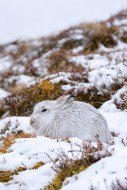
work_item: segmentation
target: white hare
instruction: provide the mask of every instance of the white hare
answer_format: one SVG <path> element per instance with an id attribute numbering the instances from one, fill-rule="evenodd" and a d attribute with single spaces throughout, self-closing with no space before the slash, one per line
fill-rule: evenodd
<path id="1" fill-rule="evenodd" d="M 74 96 L 70 95 L 65 95 L 60 97 L 54 101 L 43 101 L 37 104 L 34 109 L 33 113 L 32 113 L 30 122 L 33 128 L 36 135 L 40 135 L 47 136 L 51 138 L 57 138 L 64 139 L 72 137 L 77 137 L 84 140 L 93 141 L 97 141 L 98 139 L 102 142 L 109 142 L 110 138 L 110 133 L 106 121 L 103 117 L 99 112 L 97 112 L 99 111 L 89 104 L 82 102 L 78 101 L 74 101 Z"/>

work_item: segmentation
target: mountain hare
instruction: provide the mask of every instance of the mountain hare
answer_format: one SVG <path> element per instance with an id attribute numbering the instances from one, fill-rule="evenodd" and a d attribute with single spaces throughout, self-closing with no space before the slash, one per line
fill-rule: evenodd
<path id="1" fill-rule="evenodd" d="M 78 101 L 74 101 L 74 96 L 70 95 L 64 95 L 53 101 L 43 101 L 37 104 L 34 109 L 33 113 L 32 113 L 30 122 L 33 128 L 36 135 L 40 135 L 47 136 L 51 138 L 57 138 L 64 139 L 72 137 L 77 137 L 84 140 L 93 141 L 97 141 L 98 139 L 102 142 L 109 142 L 110 138 L 110 134 L 106 121 L 103 117 L 99 112 L 97 112 L 99 111 L 89 104 L 82 102 Z"/>

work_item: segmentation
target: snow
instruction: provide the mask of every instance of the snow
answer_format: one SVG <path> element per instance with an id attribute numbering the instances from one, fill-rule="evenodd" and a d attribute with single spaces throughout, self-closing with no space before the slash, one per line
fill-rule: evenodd
<path id="1" fill-rule="evenodd" d="M 19 131 L 23 131 L 25 133 L 31 133 L 32 131 L 32 129 L 29 123 L 30 118 L 26 117 L 18 117 L 15 116 L 11 117 L 7 117 L 4 119 L 0 120 L 0 139 L 4 137 L 4 138 L 7 137 L 8 134 L 18 133 Z"/>
<path id="2" fill-rule="evenodd" d="M 121 110 L 117 108 L 112 99 L 110 100 L 109 100 L 103 103 L 103 104 L 99 109 L 100 111 L 109 112 L 120 112 Z"/>
<path id="3" fill-rule="evenodd" d="M 69 59 L 70 65 L 74 66 L 73 65 L 74 63 L 77 65 L 81 65 L 85 70 L 86 71 L 82 73 L 82 77 L 86 77 L 88 80 L 87 84 L 81 81 L 82 82 L 77 82 L 77 81 L 73 79 L 73 77 L 72 73 L 68 73 L 66 72 L 64 73 L 60 72 L 54 75 L 48 75 L 45 79 L 49 78 L 52 83 L 59 83 L 60 81 L 64 81 L 68 83 L 67 85 L 63 85 L 62 88 L 64 90 L 69 90 L 74 89 L 76 90 L 81 89 L 86 91 L 94 86 L 102 93 L 103 95 L 103 91 L 101 92 L 101 88 L 102 90 L 104 85 L 107 90 L 111 89 L 110 88 L 110 86 L 114 84 L 118 81 L 118 83 L 124 83 L 127 76 L 127 68 L 126 59 L 127 53 L 122 51 L 115 50 L 114 52 L 109 52 L 107 57 L 107 54 L 102 55 L 98 53 L 89 55 L 79 55 L 71 56 Z M 113 105 L 114 108 L 111 109 L 116 109 Z M 75 73 L 75 77 L 77 73 Z"/>
<path id="4" fill-rule="evenodd" d="M 35 84 L 36 83 L 35 78 L 36 77 L 29 76 L 22 74 L 21 75 L 9 77 L 8 80 L 9 83 L 13 83 L 13 82 L 18 85 L 22 85 L 27 86 L 27 87 Z"/>
<path id="5" fill-rule="evenodd" d="M 37 190 L 44 189 L 45 186 L 48 185 L 49 181 L 50 183 L 51 181 L 54 176 L 54 172 L 51 168 L 52 164 L 50 163 L 48 163 L 36 170 L 28 170 L 24 171 L 18 175 L 16 176 L 15 174 L 14 179 L 14 180 L 8 183 L 7 184 L 7 185 L 0 183 L 0 189 L 5 190 L 11 190 L 9 189 L 16 190 L 16 189 L 19 190 L 25 189 L 30 190 Z"/>
<path id="6" fill-rule="evenodd" d="M 9 93 L 3 89 L 1 87 L 0 90 L 0 100 L 1 100 L 9 95 Z"/>
<path id="7" fill-rule="evenodd" d="M 54 176 L 54 172 L 51 168 L 52 164 L 51 163 L 47 163 L 49 164 L 45 164 L 42 168 L 41 166 L 40 168 L 36 170 L 32 170 L 31 172 L 27 171 L 25 171 L 21 173 L 17 176 L 14 177 L 14 178 L 15 183 L 22 184 L 26 184 L 24 185 L 23 185 L 25 189 L 30 190 L 37 190 L 42 189 L 47 185 L 48 185 L 49 182 L 51 182 Z"/>
<path id="8" fill-rule="evenodd" d="M 108 1 L 95 0 L 97 1 L 88 0 L 90 1 L 84 0 L 60 0 L 62 1 L 56 0 L 51 1 L 49 0 L 26 0 L 28 1 L 22 0 L 10 0 L 12 1 L 4 0 L 5 1 L 0 0 L 0 24 L 1 28 L 0 43 L 4 43 L 15 40 L 18 38 L 34 38 L 47 35 L 64 29 L 72 25 L 86 21 L 102 20 L 106 19 L 113 14 L 127 7 L 127 1 L 117 0 L 114 5 L 114 1 L 106 0 Z"/>
<path id="9" fill-rule="evenodd" d="M 9 69 L 10 69 L 10 68 L 12 65 L 11 61 L 11 57 L 7 56 L 6 56 L 2 58 L 0 58 L 0 73 L 1 73 Z"/>
<path id="10" fill-rule="evenodd" d="M 77 175 L 77 178 L 78 180 L 73 181 L 67 185 L 66 185 L 61 189 L 63 190 L 80 189 L 84 186 L 86 190 L 89 189 L 90 189 L 91 186 L 98 189 L 99 190 L 104 189 L 102 190 L 112 189 L 111 187 L 113 182 L 116 182 L 116 179 L 120 180 L 121 183 L 125 185 L 126 185 L 126 179 L 125 181 L 126 173 L 126 168 L 127 162 L 126 155 L 127 157 L 126 150 L 127 152 L 127 147 L 116 147 L 119 145 L 115 146 L 115 151 L 112 157 L 105 158 L 92 165 L 85 171 Z M 119 151 L 119 155 L 118 153 Z"/>
<path id="11" fill-rule="evenodd" d="M 127 86 L 124 86 L 114 94 L 111 99 L 103 103 L 103 104 L 99 109 L 100 111 L 107 112 L 121 112 L 121 110 L 117 108 L 114 102 L 115 102 L 120 105 L 124 103 L 124 101 L 121 97 L 121 95 L 127 94 Z"/>
<path id="12" fill-rule="evenodd" d="M 114 23 L 114 25 L 118 26 L 122 25 L 126 25 L 127 24 L 127 20 L 125 19 L 121 19 L 123 20 L 116 20 L 112 23 Z"/>
<path id="13" fill-rule="evenodd" d="M 73 53 L 75 54 L 78 53 L 84 49 L 84 47 L 82 46 L 78 46 L 78 47 L 73 49 L 72 52 Z"/>
<path id="14" fill-rule="evenodd" d="M 74 137 L 69 140 L 69 142 L 60 140 L 47 138 L 42 136 L 31 138 L 24 138 L 16 139 L 14 144 L 8 149 L 8 153 L 0 154 L 0 171 L 13 171 L 21 167 L 27 169 L 23 171 L 18 174 L 19 175 L 14 175 L 12 180 L 8 182 L 4 183 L 0 183 L 0 189 L 5 190 L 11 190 L 9 189 L 18 190 L 38 190 L 43 189 L 47 185 L 53 180 L 55 176 L 55 172 L 52 167 L 53 166 L 53 162 L 58 156 L 58 151 L 63 150 L 67 155 L 72 156 L 69 152 L 72 148 L 75 150 L 80 148 L 76 144 L 82 145 L 83 141 L 79 139 Z M 63 184 L 62 190 L 74 190 L 81 189 L 81 187 L 85 187 L 86 190 L 90 188 L 92 185 L 100 190 L 102 189 L 106 190 L 108 188 L 110 190 L 113 182 L 115 183 L 117 178 L 124 185 L 126 185 L 125 181 L 126 174 L 127 158 L 127 143 L 126 139 L 127 135 L 127 112 L 123 112 L 119 112 L 111 113 L 101 112 L 107 121 L 109 128 L 111 132 L 115 132 L 117 135 L 116 137 L 112 137 L 113 144 L 107 145 L 106 144 L 108 151 L 112 152 L 112 155 L 109 157 L 103 158 L 99 161 L 93 164 L 84 171 L 83 171 L 78 174 L 66 179 Z M 17 131 L 22 131 L 26 133 L 32 133 L 32 128 L 29 123 L 29 117 L 11 117 L 0 120 L 0 130 L 6 128 L 6 123 L 10 120 L 10 128 L 5 134 L 9 134 L 19 132 Z M 33 165 L 41 161 L 45 164 L 37 169 L 32 169 Z M 123 138 L 125 145 L 121 142 Z M 96 142 L 92 144 L 96 147 Z M 17 120 L 19 124 L 17 129 Z"/>
<path id="15" fill-rule="evenodd" d="M 69 82 L 69 78 L 68 80 L 69 75 L 71 75 L 71 73 L 65 73 L 63 76 L 61 74 L 64 74 L 62 73 L 59 74 L 62 76 L 60 76 L 59 76 L 50 80 L 53 84 L 58 83 L 63 80 L 64 81 Z"/>
<path id="16" fill-rule="evenodd" d="M 44 60 L 44 56 L 47 56 L 46 53 L 43 55 L 43 58 L 39 59 L 35 59 L 32 63 L 32 64 L 34 67 L 34 68 L 38 70 L 38 74 L 43 77 L 44 75 L 45 77 L 48 73 L 46 65 L 47 66 L 48 66 L 48 62 L 45 60 Z M 49 50 L 47 54 L 50 54 Z"/>
<path id="17" fill-rule="evenodd" d="M 73 62 L 77 64 L 78 65 L 80 65 L 85 68 L 86 71 L 88 71 L 88 79 L 90 84 L 94 84 L 99 90 L 104 85 L 108 88 L 109 88 L 111 84 L 116 83 L 114 82 L 119 81 L 120 83 L 124 82 L 124 78 L 126 78 L 127 76 L 127 69 L 126 58 L 127 54 L 122 51 L 117 51 L 113 52 L 110 52 L 108 56 L 112 58 L 111 59 L 110 61 L 106 55 L 94 54 L 92 54 L 87 56 L 83 55 L 72 56 L 69 60 L 71 62 Z"/>
<path id="18" fill-rule="evenodd" d="M 58 73 L 54 73 L 56 74 L 49 75 L 43 78 L 42 81 L 48 79 L 50 79 L 50 83 L 51 82 L 54 84 L 59 82 L 63 80 L 63 81 L 70 82 L 69 78 L 71 77 L 71 73 L 67 72 L 60 72 Z"/>
<path id="19" fill-rule="evenodd" d="M 111 132 L 119 133 L 120 134 L 127 135 L 127 112 L 123 112 L 111 113 L 113 112 L 108 113 L 102 112 L 103 115 L 107 121 L 109 127 Z"/>

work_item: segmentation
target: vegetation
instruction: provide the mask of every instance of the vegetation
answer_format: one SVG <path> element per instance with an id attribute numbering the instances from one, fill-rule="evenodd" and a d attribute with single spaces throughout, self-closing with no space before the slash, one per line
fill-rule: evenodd
<path id="1" fill-rule="evenodd" d="M 27 169 L 20 167 L 16 170 L 14 171 L 0 171 L 0 182 L 7 182 L 13 179 L 13 175 L 18 175 L 18 173 L 23 171 Z"/>
<path id="2" fill-rule="evenodd" d="M 72 158 L 71 158 L 61 150 L 60 152 L 59 150 L 58 158 L 55 162 L 54 165 L 54 169 L 56 173 L 56 176 L 54 180 L 46 187 L 45 186 L 45 190 L 60 190 L 63 184 L 65 185 L 68 183 L 66 179 L 66 181 L 63 181 L 67 178 L 77 174 L 84 170 L 92 164 L 96 162 L 102 158 L 109 156 L 111 156 L 110 152 L 107 150 L 104 151 L 104 148 L 102 144 L 98 141 L 98 145 L 96 148 L 91 145 L 91 143 L 85 144 L 84 142 L 83 146 L 79 146 L 79 153 L 81 156 L 81 158 L 78 158 L 73 154 L 77 151 L 73 150 L 71 151 L 72 155 Z M 101 152 L 103 149 L 104 153 L 102 154 Z"/>
<path id="3" fill-rule="evenodd" d="M 9 115 L 27 115 L 31 114 L 32 110 L 34 105 L 39 102 L 46 99 L 53 99 L 59 97 L 62 93 L 62 91 L 59 85 L 54 85 L 52 84 L 48 81 L 43 81 L 42 83 L 36 84 L 33 86 L 26 88 L 21 91 L 20 91 L 17 93 L 13 94 L 5 99 L 2 103 L 1 110 L 1 114 L 6 113 L 4 112 L 9 111 Z"/>
<path id="4" fill-rule="evenodd" d="M 35 85 L 25 88 L 16 93 L 14 93 L 10 96 L 6 98 L 1 102 L 0 109 L 0 117 L 2 117 L 4 113 L 8 112 L 8 115 L 15 116 L 20 116 L 29 115 L 32 113 L 34 105 L 39 102 L 45 100 L 49 99 L 50 100 L 58 98 L 59 96 L 67 93 L 71 93 L 76 95 L 76 100 L 83 101 L 89 103 L 95 107 L 98 108 L 105 102 L 110 99 L 112 95 L 116 93 L 120 88 L 124 85 L 119 83 L 113 84 L 108 90 L 105 86 L 103 90 L 102 88 L 102 93 L 95 87 L 91 87 L 86 93 L 82 88 L 81 90 L 76 92 L 73 89 L 66 92 L 63 91 L 61 87 L 63 84 L 67 84 L 66 82 L 62 81 L 56 84 L 52 84 L 49 80 L 44 80 L 43 82 L 35 84 Z M 115 101 L 116 106 L 122 110 L 127 108 L 126 99 L 126 94 L 120 95 L 123 100 L 123 101 L 122 105 Z M 78 80 L 84 80 L 86 79 L 80 78 L 78 78 L 73 72 L 73 80 L 77 81 Z M 79 67 L 76 71 L 80 72 Z"/>
<path id="5" fill-rule="evenodd" d="M 0 171 L 0 182 L 4 182 L 2 183 L 7 182 L 11 180 L 12 180 L 14 175 L 18 175 L 19 173 L 24 171 L 28 169 L 25 167 L 19 167 L 19 168 L 13 171 Z M 35 166 L 34 166 L 30 169 L 33 170 L 37 169 L 45 164 L 41 161 L 37 163 L 36 162 Z"/>

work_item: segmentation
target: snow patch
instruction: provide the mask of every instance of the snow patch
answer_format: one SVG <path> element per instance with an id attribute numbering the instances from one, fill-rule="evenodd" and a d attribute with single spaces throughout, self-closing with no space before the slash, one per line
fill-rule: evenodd
<path id="1" fill-rule="evenodd" d="M 1 87 L 0 90 L 0 100 L 1 100 L 6 97 L 10 95 L 10 93 L 9 93 L 3 89 Z"/>

